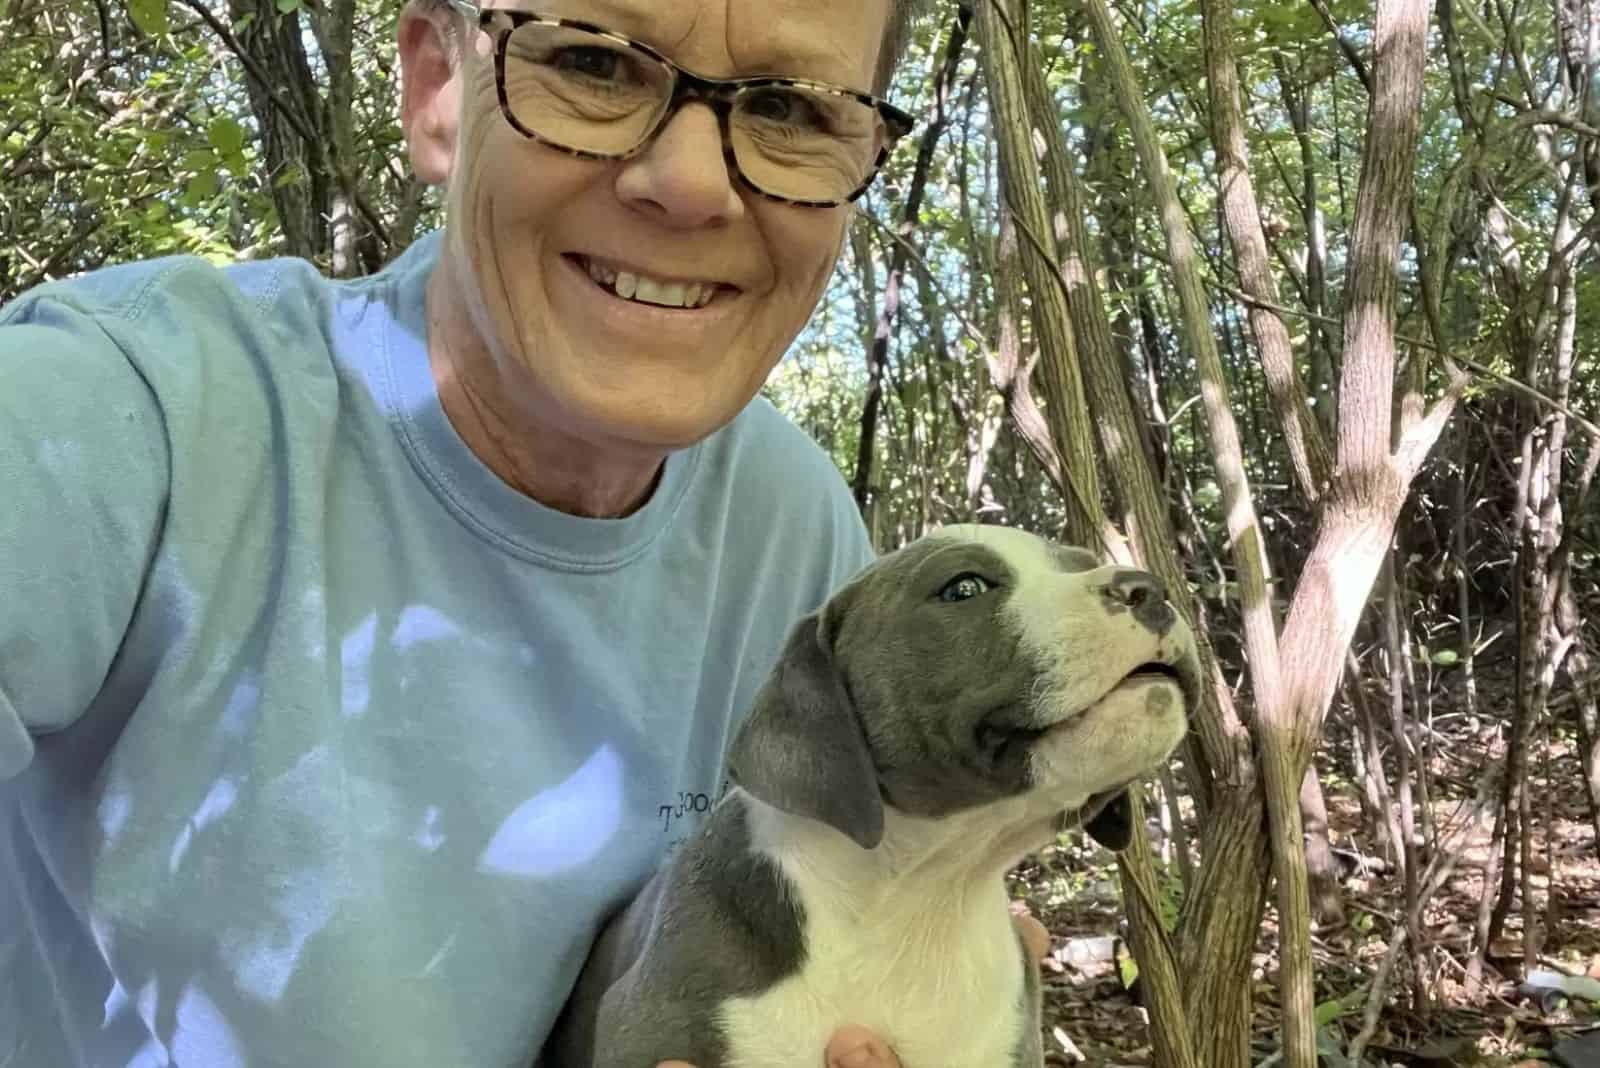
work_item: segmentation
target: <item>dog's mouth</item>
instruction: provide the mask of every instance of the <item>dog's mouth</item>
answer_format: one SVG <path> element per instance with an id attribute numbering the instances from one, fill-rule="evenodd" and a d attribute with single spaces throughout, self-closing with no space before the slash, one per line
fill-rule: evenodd
<path id="1" fill-rule="evenodd" d="M 1123 686 L 1152 681 L 1166 681 L 1178 686 L 1181 692 L 1185 709 L 1191 713 L 1200 705 L 1202 691 L 1202 678 L 1200 664 L 1197 657 L 1192 651 L 1174 661 L 1147 661 L 1140 664 L 1122 678 L 1114 689 Z"/>
<path id="2" fill-rule="evenodd" d="M 1182 687 L 1186 683 L 1183 674 L 1173 665 L 1162 662 L 1150 661 L 1137 666 L 1124 677 L 1119 685 L 1144 679 L 1155 678 L 1165 678 Z"/>
<path id="3" fill-rule="evenodd" d="M 1056 729 L 1071 726 L 1122 687 L 1163 680 L 1179 687 L 1186 708 L 1193 709 L 1198 701 L 1200 683 L 1197 663 L 1186 657 L 1175 663 L 1153 660 L 1140 663 L 1123 676 L 1104 693 L 1080 707 L 1045 719 L 1039 704 L 1031 702 L 1006 705 L 990 714 L 978 727 L 978 743 L 984 750 L 998 750 L 1004 746 L 1030 747 Z"/>

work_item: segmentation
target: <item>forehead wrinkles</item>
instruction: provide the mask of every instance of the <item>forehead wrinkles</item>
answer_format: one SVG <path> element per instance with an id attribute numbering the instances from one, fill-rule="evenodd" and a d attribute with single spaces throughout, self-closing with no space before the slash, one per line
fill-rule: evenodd
<path id="1" fill-rule="evenodd" d="M 722 0 L 726 5 L 725 27 L 727 51 L 743 74 L 771 73 L 838 83 L 864 90 L 870 88 L 883 33 L 882 0 Z"/>

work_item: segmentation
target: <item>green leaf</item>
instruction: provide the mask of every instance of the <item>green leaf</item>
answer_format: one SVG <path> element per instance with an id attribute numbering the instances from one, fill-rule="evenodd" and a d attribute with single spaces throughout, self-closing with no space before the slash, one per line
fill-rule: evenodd
<path id="1" fill-rule="evenodd" d="M 1315 1006 L 1314 1017 L 1315 1026 L 1319 1030 L 1344 1015 L 1349 1011 L 1342 999 L 1334 999 Z"/>
<path id="2" fill-rule="evenodd" d="M 217 175 L 215 171 L 206 171 L 191 176 L 186 185 L 184 199 L 185 203 L 192 207 L 197 206 L 206 199 L 216 194 L 219 186 Z"/>
<path id="3" fill-rule="evenodd" d="M 1434 652 L 1432 656 L 1432 662 L 1438 666 L 1454 666 L 1459 660 L 1459 655 L 1455 650 L 1449 649 L 1441 649 Z"/>
<path id="4" fill-rule="evenodd" d="M 1131 955 L 1122 957 L 1118 962 L 1119 975 L 1124 989 L 1130 989 L 1139 975 L 1138 963 Z"/>
<path id="5" fill-rule="evenodd" d="M 139 30 L 148 35 L 164 35 L 169 29 L 168 14 L 168 0 L 128 0 L 128 9 L 130 18 Z"/>
<path id="6" fill-rule="evenodd" d="M 244 142 L 244 131 L 237 121 L 227 117 L 220 117 L 211 121 L 207 131 L 207 139 L 219 156 L 225 158 L 241 153 Z"/>
<path id="7" fill-rule="evenodd" d="M 281 13 L 286 14 L 292 13 L 298 10 L 302 5 L 302 0 L 275 0 L 276 9 Z"/>
<path id="8" fill-rule="evenodd" d="M 204 172 L 216 170 L 217 161 L 215 153 L 209 149 L 195 149 L 184 153 L 179 161 L 179 165 L 183 170 L 193 172 Z"/>

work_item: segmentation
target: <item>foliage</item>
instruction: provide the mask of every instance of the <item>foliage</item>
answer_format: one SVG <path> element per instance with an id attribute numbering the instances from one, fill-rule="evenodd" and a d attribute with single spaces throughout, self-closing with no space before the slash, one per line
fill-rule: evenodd
<path id="1" fill-rule="evenodd" d="M 1597 442 L 1573 423 L 1542 478 L 1558 507 L 1529 521 L 1528 484 L 1557 423 L 1551 405 L 1507 390 L 1499 375 L 1552 394 L 1593 422 L 1600 411 L 1600 278 L 1593 244 L 1600 208 L 1600 81 L 1574 76 L 1560 11 L 1600 21 L 1594 0 L 1437 6 L 1414 187 L 1415 221 L 1399 256 L 1401 357 L 1435 346 L 1478 369 L 1448 436 L 1417 479 L 1395 537 L 1396 583 L 1406 634 L 1405 668 L 1383 679 L 1355 679 L 1330 731 L 1341 794 L 1393 774 L 1396 749 L 1434 737 L 1432 720 L 1401 737 L 1352 722 L 1363 689 L 1406 677 L 1398 706 L 1483 717 L 1510 742 L 1519 696 L 1478 704 L 1468 680 L 1534 679 L 1518 646 L 1531 541 L 1540 524 L 1564 523 L 1575 650 L 1600 643 L 1600 493 L 1582 497 L 1578 477 Z M 117 262 L 182 253 L 223 261 L 295 253 L 343 274 L 375 269 L 440 219 L 437 199 L 408 174 L 397 116 L 399 74 L 394 45 L 399 0 L 0 0 L 0 303 L 39 282 Z M 1066 520 L 1062 499 L 1012 421 L 993 377 L 1004 305 L 996 285 L 1003 200 L 991 110 L 979 64 L 969 47 L 951 88 L 951 124 L 934 146 L 922 212 L 908 227 L 914 254 L 890 340 L 867 511 L 876 543 L 888 549 L 942 523 L 980 518 L 1057 534 Z M 1184 559 L 1229 684 L 1246 679 L 1238 589 L 1193 356 L 1185 347 L 1162 231 L 1082 8 L 1065 0 L 1032 0 L 1029 30 L 1044 60 L 1045 80 L 1089 202 L 1079 225 L 1091 236 L 1115 343 Z M 1371 4 L 1331 0 L 1324 7 L 1343 45 L 1311 3 L 1267 2 L 1238 8 L 1234 36 L 1250 165 L 1297 369 L 1319 418 L 1332 427 L 1344 349 L 1340 328 L 1369 97 L 1359 68 L 1372 65 Z M 1146 0 L 1119 6 L 1124 35 L 1202 260 L 1208 300 L 1281 601 L 1287 600 L 1313 543 L 1320 517 L 1299 489 L 1240 293 L 1240 268 L 1224 229 L 1199 0 Z M 850 478 L 860 455 L 868 359 L 920 140 L 913 132 L 860 205 L 849 245 L 817 315 L 767 385 L 767 395 L 813 435 Z M 954 5 L 941 3 L 921 25 L 893 96 L 926 121 Z M 1593 745 L 1592 709 L 1571 669 L 1548 668 L 1554 737 Z M 1557 367 L 1555 252 L 1570 242 L 1572 368 L 1563 378 Z M 1376 613 L 1353 650 L 1358 665 L 1384 657 Z M 1343 995 L 1324 1000 L 1316 1023 L 1333 1025 L 1356 1010 Z M 1162 886 L 1163 919 L 1176 924 L 1184 887 L 1170 877 Z M 1025 314 L 1016 345 L 1026 359 L 1037 340 Z M 346 243 L 329 221 L 342 213 L 356 220 Z M 329 67 L 327 48 L 348 47 L 349 61 Z M 1108 494 L 1108 513 L 1121 522 L 1128 507 Z M 1423 281 L 1439 295 L 1434 324 Z M 1386 834 L 1385 813 L 1364 817 Z"/>

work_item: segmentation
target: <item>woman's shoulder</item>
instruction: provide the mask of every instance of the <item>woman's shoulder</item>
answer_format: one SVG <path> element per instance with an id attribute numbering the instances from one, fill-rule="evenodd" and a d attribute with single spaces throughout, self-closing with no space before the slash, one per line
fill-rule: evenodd
<path id="1" fill-rule="evenodd" d="M 848 493 L 843 477 L 836 463 L 815 439 L 764 397 L 757 395 L 721 435 L 720 447 L 734 455 L 752 477 L 782 476 L 790 489 Z"/>
<path id="2" fill-rule="evenodd" d="M 752 526 L 761 526 L 778 537 L 833 545 L 841 559 L 852 565 L 871 556 L 853 494 L 834 458 L 809 434 L 765 398 L 757 396 L 713 442 L 712 472 L 729 480 L 728 498 Z"/>
<path id="3" fill-rule="evenodd" d="M 225 407 L 231 400 L 248 409 L 274 405 L 285 396 L 336 398 L 339 369 L 352 350 L 370 346 L 382 317 L 367 314 L 387 291 L 385 275 L 350 281 L 330 280 L 304 259 L 289 257 L 221 264 L 185 254 L 116 265 L 34 288 L 0 309 L 0 350 L 42 347 L 50 351 L 8 353 L 11 374 L 26 374 L 29 354 L 40 357 L 34 369 L 46 374 L 63 360 L 82 364 L 87 375 L 120 373 L 108 365 L 130 365 L 164 410 Z"/>
<path id="4" fill-rule="evenodd" d="M 176 313 L 198 325 L 210 320 L 226 318 L 243 309 L 266 311 L 284 293 L 321 280 L 314 268 L 304 260 L 288 257 L 221 265 L 193 255 L 172 255 L 102 267 L 83 274 L 42 284 L 25 292 L 0 309 L 0 325 L 34 321 L 62 307 L 106 324 L 133 324 L 159 322 Z"/>

